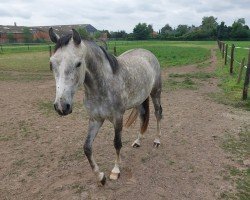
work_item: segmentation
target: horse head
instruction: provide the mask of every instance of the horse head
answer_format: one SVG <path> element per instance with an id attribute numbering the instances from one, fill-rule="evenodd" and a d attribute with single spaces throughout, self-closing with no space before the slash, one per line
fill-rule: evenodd
<path id="1" fill-rule="evenodd" d="M 52 28 L 49 29 L 49 34 L 51 41 L 56 44 L 54 54 L 50 58 L 50 66 L 53 72 L 55 78 L 56 84 L 56 96 L 55 100 L 54 105 L 55 110 L 61 115 L 66 115 L 71 113 L 72 111 L 73 97 L 76 91 L 78 86 L 82 84 L 85 74 L 86 67 L 84 59 L 86 55 L 86 47 L 82 41 L 80 35 L 76 30 L 72 29 L 72 34 L 60 37 L 56 34 Z"/>

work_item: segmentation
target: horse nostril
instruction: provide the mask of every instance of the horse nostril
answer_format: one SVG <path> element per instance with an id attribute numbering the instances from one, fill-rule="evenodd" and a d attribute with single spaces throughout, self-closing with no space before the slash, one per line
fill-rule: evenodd
<path id="1" fill-rule="evenodd" d="M 66 110 L 70 110 L 70 104 L 66 104 Z"/>

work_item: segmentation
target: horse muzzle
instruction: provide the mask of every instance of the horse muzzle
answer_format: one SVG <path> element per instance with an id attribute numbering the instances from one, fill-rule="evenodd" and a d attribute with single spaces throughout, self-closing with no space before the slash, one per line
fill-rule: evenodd
<path id="1" fill-rule="evenodd" d="M 72 113 L 72 106 L 70 104 L 66 103 L 65 103 L 59 102 L 61 103 L 54 103 L 54 107 L 58 114 L 62 116 L 68 115 L 68 114 Z"/>

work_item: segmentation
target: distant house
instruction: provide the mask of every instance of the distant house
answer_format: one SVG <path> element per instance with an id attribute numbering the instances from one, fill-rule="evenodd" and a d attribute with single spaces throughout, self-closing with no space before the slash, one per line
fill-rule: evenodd
<path id="1" fill-rule="evenodd" d="M 51 26 L 54 30 L 59 36 L 64 35 L 68 33 L 72 30 L 72 28 L 76 29 L 83 28 L 91 35 L 93 35 L 97 30 L 96 28 L 89 24 L 77 24 L 73 25 L 65 25 L 45 26 L 40 26 L 28 27 L 32 35 L 34 41 L 39 40 L 50 41 L 48 31 Z M 17 25 L 12 26 L 8 26 L 0 25 L 0 43 L 6 43 L 10 42 L 21 43 L 25 41 L 25 36 L 24 38 L 23 30 L 26 26 L 15 26 Z"/>

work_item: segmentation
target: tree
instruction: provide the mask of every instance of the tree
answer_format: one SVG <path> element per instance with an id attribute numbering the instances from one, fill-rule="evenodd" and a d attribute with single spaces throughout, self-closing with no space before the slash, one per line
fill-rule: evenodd
<path id="1" fill-rule="evenodd" d="M 148 28 L 150 32 L 150 34 L 152 34 L 154 30 L 153 29 L 153 25 L 149 24 L 148 27 Z"/>
<path id="2" fill-rule="evenodd" d="M 149 38 L 150 36 L 150 31 L 151 31 L 149 27 L 148 27 L 146 23 L 140 23 L 136 25 L 133 30 L 133 34 L 135 38 L 136 39 L 141 40 L 145 40 Z"/>
<path id="3" fill-rule="evenodd" d="M 126 39 L 128 35 L 124 30 L 122 30 L 120 31 L 112 32 L 111 30 L 110 35 L 111 38 L 120 39 Z"/>
<path id="4" fill-rule="evenodd" d="M 28 27 L 24 27 L 23 30 L 24 41 L 27 43 L 32 42 L 33 38 L 32 34 L 29 28 Z"/>
<path id="5" fill-rule="evenodd" d="M 100 31 L 96 31 L 94 34 L 94 38 L 99 39 L 101 36 L 101 32 Z"/>
<path id="6" fill-rule="evenodd" d="M 168 24 L 167 24 L 162 28 L 161 29 L 161 34 L 166 35 L 170 35 L 173 30 L 171 26 Z"/>
<path id="7" fill-rule="evenodd" d="M 229 37 L 228 27 L 225 25 L 225 22 L 220 22 L 222 23 L 218 26 L 217 33 L 217 38 L 221 40 L 224 39 L 228 39 Z"/>
<path id="8" fill-rule="evenodd" d="M 102 30 L 101 33 L 106 33 L 108 38 L 112 37 L 111 36 L 110 32 L 107 30 Z"/>
<path id="9" fill-rule="evenodd" d="M 187 33 L 188 33 L 188 32 L 190 28 L 189 29 L 188 25 L 178 25 L 178 27 L 176 29 L 176 36 L 181 36 Z"/>
<path id="10" fill-rule="evenodd" d="M 7 37 L 9 41 L 9 43 L 14 43 L 15 41 L 14 34 L 12 33 L 7 33 Z"/>
<path id="11" fill-rule="evenodd" d="M 90 39 L 90 35 L 85 28 L 78 28 L 77 30 L 81 37 L 81 38 L 86 40 Z"/>
<path id="12" fill-rule="evenodd" d="M 204 33 L 211 37 L 216 37 L 217 35 L 217 28 L 218 24 L 216 20 L 218 19 L 212 16 L 208 16 L 210 17 L 203 17 L 202 19 L 202 23 L 201 28 L 202 26 L 202 31 L 206 32 Z"/>
<path id="13" fill-rule="evenodd" d="M 250 34 L 248 26 L 245 26 L 245 19 L 243 18 L 241 18 L 239 19 L 232 24 L 232 28 L 231 33 L 232 38 L 239 39 L 244 39 L 249 37 L 250 35 Z"/>

